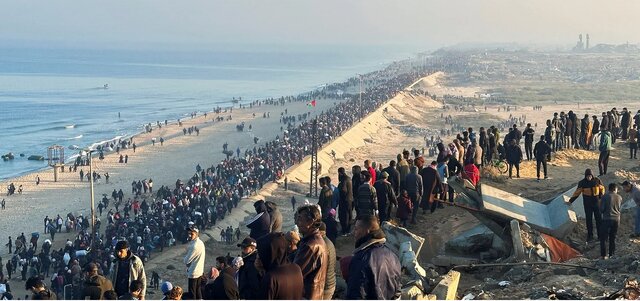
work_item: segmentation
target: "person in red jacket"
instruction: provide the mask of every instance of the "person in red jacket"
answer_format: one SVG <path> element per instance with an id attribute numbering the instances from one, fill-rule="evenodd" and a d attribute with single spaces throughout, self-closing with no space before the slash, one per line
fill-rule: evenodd
<path id="1" fill-rule="evenodd" d="M 366 169 L 371 175 L 371 177 L 369 181 L 370 185 L 372 185 L 373 186 L 377 179 L 376 178 L 376 172 L 374 168 L 373 168 L 370 160 L 365 160 L 364 163 Z"/>
<path id="2" fill-rule="evenodd" d="M 480 179 L 480 173 L 478 168 L 473 163 L 473 161 L 467 161 L 466 163 L 465 161 L 464 172 L 464 178 L 469 180 L 476 187 Z"/>
<path id="3" fill-rule="evenodd" d="M 407 227 L 407 222 L 411 216 L 412 214 L 413 208 L 413 204 L 406 190 L 403 190 L 401 195 L 398 200 L 398 208 L 396 213 L 396 217 L 400 219 L 402 223 L 403 227 Z"/>

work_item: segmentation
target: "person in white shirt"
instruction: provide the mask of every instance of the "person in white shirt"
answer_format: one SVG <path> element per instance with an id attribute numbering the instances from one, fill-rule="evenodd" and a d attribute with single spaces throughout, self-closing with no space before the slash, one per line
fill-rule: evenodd
<path id="1" fill-rule="evenodd" d="M 190 226 L 187 231 L 188 238 L 190 241 L 186 254 L 184 258 L 184 262 L 187 268 L 188 288 L 189 291 L 196 300 L 202 299 L 201 286 L 201 277 L 204 273 L 205 255 L 205 250 L 204 243 L 199 238 L 199 231 L 197 227 L 193 226 Z"/>

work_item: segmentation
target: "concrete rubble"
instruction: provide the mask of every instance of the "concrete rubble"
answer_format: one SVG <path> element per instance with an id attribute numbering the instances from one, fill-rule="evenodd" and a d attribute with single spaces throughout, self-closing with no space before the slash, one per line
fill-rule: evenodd
<path id="1" fill-rule="evenodd" d="M 533 228 L 543 233 L 562 239 L 572 232 L 577 222 L 577 218 L 575 213 L 566 202 L 568 200 L 566 196 L 560 195 L 547 204 L 540 203 L 487 185 L 480 184 L 475 188 L 467 181 L 453 177 L 448 180 L 450 186 L 459 194 L 455 202 L 470 211 L 477 217 L 481 216 L 480 221 L 485 224 L 494 232 L 501 232 L 497 225 L 504 227 L 513 219 L 529 224 Z"/>
<path id="2" fill-rule="evenodd" d="M 424 242 L 423 238 L 412 233 L 404 228 L 396 226 L 386 221 L 382 226 L 384 232 L 387 240 L 387 245 L 399 258 L 403 267 L 410 279 L 402 288 L 402 299 L 415 300 L 452 300 L 456 299 L 456 294 L 460 278 L 460 273 L 456 271 L 450 271 L 447 275 L 440 277 L 433 269 L 429 269 L 429 273 L 422 268 L 418 262 L 416 253 L 421 249 Z M 429 289 L 429 280 L 436 277 L 441 278 L 432 289 Z"/>
<path id="3" fill-rule="evenodd" d="M 467 210 L 479 220 L 481 224 L 446 242 L 444 247 L 445 253 L 432 258 L 431 263 L 436 266 L 445 267 L 473 265 L 489 261 L 502 263 L 511 262 L 547 262 L 552 261 L 551 247 L 544 238 L 551 239 L 556 247 L 563 242 L 555 240 L 564 238 L 572 232 L 577 222 L 576 213 L 569 207 L 567 195 L 560 195 L 546 204 L 536 202 L 487 185 L 472 186 L 468 181 L 451 178 L 448 183 L 458 194 L 454 204 Z M 461 273 L 453 269 L 442 277 L 433 269 L 425 270 L 418 262 L 417 257 L 425 240 L 401 227 L 385 222 L 382 226 L 387 238 L 387 244 L 398 256 L 405 271 L 410 280 L 402 287 L 402 299 L 419 300 L 452 300 L 457 298 L 457 291 Z M 531 279 L 530 267 L 517 266 L 504 270 L 504 278 L 492 284 L 505 289 L 515 283 L 522 283 Z M 465 295 L 465 299 L 479 299 L 492 297 L 481 291 Z M 562 295 L 565 291 L 553 291 L 553 293 Z"/>

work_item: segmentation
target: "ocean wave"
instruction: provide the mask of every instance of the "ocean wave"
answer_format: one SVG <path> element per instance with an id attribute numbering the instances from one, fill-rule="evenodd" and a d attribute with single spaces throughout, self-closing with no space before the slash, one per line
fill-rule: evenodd
<path id="1" fill-rule="evenodd" d="M 118 135 L 113 138 L 105 140 L 91 144 L 89 147 L 90 150 L 94 150 L 99 146 L 103 145 L 110 142 L 116 142 L 120 139 L 125 138 L 125 135 Z"/>
<path id="2" fill-rule="evenodd" d="M 83 136 L 81 133 L 80 135 L 73 137 L 67 138 L 63 138 L 63 140 L 75 140 L 83 138 Z"/>

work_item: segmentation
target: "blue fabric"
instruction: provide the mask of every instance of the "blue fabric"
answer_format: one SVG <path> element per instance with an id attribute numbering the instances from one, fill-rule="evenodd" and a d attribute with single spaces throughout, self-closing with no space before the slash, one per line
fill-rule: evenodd
<path id="1" fill-rule="evenodd" d="M 340 192 L 338 188 L 332 184 L 331 185 L 332 191 L 333 191 L 331 208 L 336 209 L 338 205 L 340 194 Z"/>
<path id="2" fill-rule="evenodd" d="M 398 257 L 387 247 L 381 243 L 377 243 L 355 253 L 351 261 L 349 268 L 349 275 L 347 293 L 346 299 L 354 300 L 357 299 L 386 299 L 384 300 L 396 299 L 399 295 L 401 287 L 400 281 L 401 273 L 401 267 Z"/>

